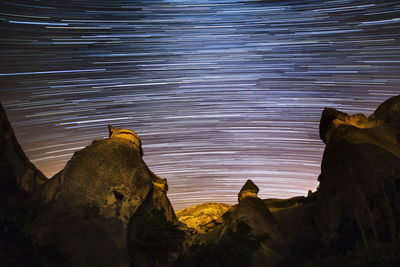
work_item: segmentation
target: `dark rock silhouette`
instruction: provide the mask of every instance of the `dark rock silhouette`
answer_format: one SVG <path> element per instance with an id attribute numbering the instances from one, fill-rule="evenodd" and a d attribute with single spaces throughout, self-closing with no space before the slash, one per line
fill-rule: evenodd
<path id="1" fill-rule="evenodd" d="M 24 230 L 24 225 L 30 224 L 37 211 L 40 204 L 38 192 L 40 187 L 48 180 L 29 160 L 18 143 L 13 130 L 8 120 L 5 111 L 0 103 L 0 266 L 16 266 L 20 265 L 33 266 L 39 264 L 39 261 L 32 245 L 31 240 Z"/>
<path id="2" fill-rule="evenodd" d="M 12 195 L 18 192 L 24 192 L 29 194 L 35 192 L 41 185 L 47 181 L 47 179 L 29 160 L 23 151 L 16 138 L 13 130 L 8 120 L 5 111 L 0 103 L 0 160 L 0 170 L 1 174 L 0 183 L 0 188 L 3 199 L 4 199 L 5 195 Z"/>
<path id="3" fill-rule="evenodd" d="M 49 180 L 27 159 L 17 141 L 3 109 L 1 109 L 0 148 L 1 153 L 0 202 L 0 266 L 234 266 L 398 266 L 400 262 L 400 96 L 395 96 L 382 103 L 369 118 L 361 114 L 349 115 L 331 108 L 325 108 L 321 116 L 320 135 L 326 146 L 321 164 L 320 185 L 316 192 L 309 191 L 307 197 L 300 196 L 289 199 L 260 199 L 257 195 L 259 189 L 251 180 L 247 180 L 238 196 L 238 204 L 231 207 L 219 217 L 198 225 L 196 229 L 190 228 L 178 220 L 166 194 L 168 188 L 167 181 L 154 174 L 145 164 L 139 136 L 132 131 L 109 126 L 110 138 L 96 141 L 74 154 L 63 170 Z M 193 217 L 198 208 L 185 210 L 185 216 Z"/>
<path id="4" fill-rule="evenodd" d="M 400 97 L 393 97 L 382 104 L 368 120 L 375 127 L 358 127 L 354 125 L 341 124 L 328 131 L 326 141 L 326 147 L 322 162 L 320 179 L 320 186 L 318 194 L 319 230 L 325 235 L 336 231 L 344 221 L 350 221 L 356 224 L 361 234 L 364 246 L 368 248 L 380 242 L 396 242 L 398 238 L 400 221 L 399 212 L 399 199 L 400 187 L 395 185 L 400 184 L 400 146 L 395 134 L 399 129 L 399 111 Z"/>
<path id="5" fill-rule="evenodd" d="M 400 95 L 391 98 L 386 101 L 381 105 L 376 110 L 373 115 L 377 121 L 381 122 L 384 126 L 387 132 L 391 134 L 400 143 Z"/>
<path id="6" fill-rule="evenodd" d="M 238 200 L 240 204 L 241 200 L 247 197 L 253 197 L 257 198 L 258 197 L 257 195 L 259 191 L 259 188 L 254 184 L 252 180 L 248 179 L 244 185 L 241 189 L 238 195 Z"/>

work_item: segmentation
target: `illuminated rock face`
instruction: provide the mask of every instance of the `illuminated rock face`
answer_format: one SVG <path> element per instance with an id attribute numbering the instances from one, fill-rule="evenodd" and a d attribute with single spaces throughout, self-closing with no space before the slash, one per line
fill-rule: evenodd
<path id="1" fill-rule="evenodd" d="M 208 224 L 214 220 L 216 220 L 222 216 L 225 212 L 231 208 L 231 205 L 227 204 L 219 203 L 205 203 L 201 204 L 181 210 L 176 212 L 176 214 L 179 220 L 184 223 L 189 227 L 194 229 L 199 230 L 199 226 Z"/>
<path id="2" fill-rule="evenodd" d="M 46 201 L 53 201 L 62 202 L 66 205 L 78 205 L 76 206 L 88 205 L 95 206 L 104 217 L 117 217 L 126 223 L 137 208 L 143 201 L 152 187 L 152 177 L 141 157 L 138 148 L 134 146 L 127 140 L 118 138 L 119 139 L 108 139 L 96 142 L 80 151 L 76 152 L 72 158 L 67 164 L 64 170 L 50 181 L 43 193 Z M 60 185 L 58 190 L 52 188 L 54 183 Z"/>
<path id="3" fill-rule="evenodd" d="M 378 126 L 376 121 L 372 119 L 368 119 L 365 115 L 361 114 L 354 114 L 356 115 L 347 116 L 344 120 L 337 118 L 333 120 L 333 123 L 335 127 L 339 127 L 338 126 L 343 124 L 345 125 L 354 126 L 358 128 L 370 128 Z"/>
<path id="4" fill-rule="evenodd" d="M 143 156 L 143 153 L 141 141 L 140 137 L 134 132 L 130 130 L 126 129 L 120 129 L 116 128 L 111 125 L 108 125 L 109 133 L 109 138 L 122 138 L 128 140 L 134 144 L 139 148 L 141 156 Z"/>
<path id="5" fill-rule="evenodd" d="M 343 112 L 338 111 L 332 108 L 325 108 L 322 115 L 320 125 L 320 136 L 322 140 L 326 143 L 329 137 L 329 132 L 333 129 L 335 129 L 341 125 L 352 126 L 360 129 L 377 127 L 382 124 L 376 120 L 374 115 L 367 117 L 362 114 L 349 115 Z"/>

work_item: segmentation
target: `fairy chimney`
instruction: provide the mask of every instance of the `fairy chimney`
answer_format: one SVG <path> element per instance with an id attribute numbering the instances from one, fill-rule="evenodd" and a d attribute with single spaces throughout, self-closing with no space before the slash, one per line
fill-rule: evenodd
<path id="1" fill-rule="evenodd" d="M 253 180 L 248 179 L 240 191 L 238 195 L 238 200 L 239 202 L 243 199 L 247 197 L 249 197 L 258 198 L 257 194 L 259 190 L 259 188 L 251 181 Z"/>

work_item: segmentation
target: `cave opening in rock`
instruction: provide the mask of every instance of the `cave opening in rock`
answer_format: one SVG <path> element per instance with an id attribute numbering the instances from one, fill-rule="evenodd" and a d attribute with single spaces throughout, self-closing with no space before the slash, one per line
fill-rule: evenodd
<path id="1" fill-rule="evenodd" d="M 114 195 L 117 200 L 122 201 L 123 201 L 124 197 L 125 196 L 121 193 L 117 191 L 114 191 Z"/>

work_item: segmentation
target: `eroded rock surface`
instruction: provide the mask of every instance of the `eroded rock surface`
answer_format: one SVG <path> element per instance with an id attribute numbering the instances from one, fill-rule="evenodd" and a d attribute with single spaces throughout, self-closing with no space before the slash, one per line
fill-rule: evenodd
<path id="1" fill-rule="evenodd" d="M 205 225 L 219 218 L 227 211 L 232 207 L 228 204 L 218 203 L 204 203 L 198 205 L 181 210 L 176 212 L 177 217 L 181 222 L 186 224 L 189 227 L 198 230 L 201 225 Z"/>
<path id="2" fill-rule="evenodd" d="M 147 228 L 143 229 L 134 225 L 143 225 L 153 214 L 157 214 L 158 226 L 165 230 L 169 227 L 174 230 L 180 226 L 172 207 L 166 195 L 168 188 L 166 180 L 159 177 L 149 170 L 142 158 L 140 139 L 136 136 L 135 142 L 117 135 L 107 139 L 94 142 L 85 148 L 75 153 L 64 169 L 50 180 L 44 187 L 41 193 L 42 199 L 45 204 L 39 216 L 28 229 L 31 235 L 39 247 L 49 251 L 57 258 L 58 264 L 93 266 L 130 266 L 133 261 L 140 266 L 144 266 L 146 257 L 145 251 L 137 249 L 131 250 L 131 244 L 135 242 L 135 237 L 138 233 L 142 235 L 153 231 L 146 222 Z M 53 257 L 44 256 L 43 262 L 48 265 L 56 264 Z M 152 260 L 158 258 L 153 256 Z"/>

